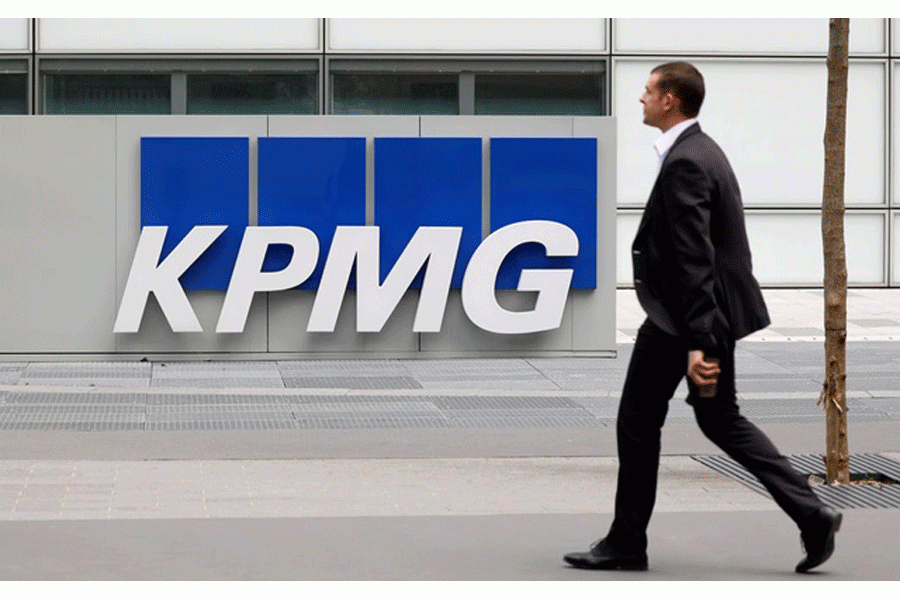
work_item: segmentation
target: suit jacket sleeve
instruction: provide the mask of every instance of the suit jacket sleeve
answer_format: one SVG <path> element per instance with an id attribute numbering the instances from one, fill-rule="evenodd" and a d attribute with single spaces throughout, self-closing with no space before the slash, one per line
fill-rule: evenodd
<path id="1" fill-rule="evenodd" d="M 663 209 L 669 225 L 665 229 L 670 237 L 670 248 L 673 252 L 671 263 L 673 270 L 671 274 L 677 292 L 678 314 L 674 315 L 683 328 L 691 349 L 702 349 L 708 354 L 715 354 L 716 340 L 712 332 L 717 309 L 714 272 L 715 252 L 711 236 L 711 222 L 714 181 L 696 160 L 679 156 L 671 159 L 662 174 Z"/>

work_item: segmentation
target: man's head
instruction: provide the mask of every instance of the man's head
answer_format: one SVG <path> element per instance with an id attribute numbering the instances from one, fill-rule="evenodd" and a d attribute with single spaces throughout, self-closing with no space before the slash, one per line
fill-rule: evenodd
<path id="1" fill-rule="evenodd" d="M 660 65 L 653 69 L 640 101 L 644 106 L 644 123 L 661 129 L 665 131 L 680 121 L 698 116 L 705 94 L 703 77 L 694 66 L 684 62 L 674 62 Z"/>

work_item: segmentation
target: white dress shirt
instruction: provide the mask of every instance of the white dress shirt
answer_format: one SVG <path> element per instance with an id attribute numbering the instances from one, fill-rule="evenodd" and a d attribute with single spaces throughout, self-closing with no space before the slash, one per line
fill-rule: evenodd
<path id="1" fill-rule="evenodd" d="M 675 125 L 661 135 L 653 145 L 658 155 L 657 173 L 658 172 L 667 154 L 681 133 L 693 124 L 698 122 L 698 118 L 690 118 Z"/>

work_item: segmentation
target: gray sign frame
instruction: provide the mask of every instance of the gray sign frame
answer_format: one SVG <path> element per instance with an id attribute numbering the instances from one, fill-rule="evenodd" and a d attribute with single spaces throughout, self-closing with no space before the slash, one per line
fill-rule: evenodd
<path id="1" fill-rule="evenodd" d="M 582 354 L 596 356 L 615 355 L 616 205 L 616 129 L 614 117 L 340 116 L 89 116 L 72 117 L 0 116 L 0 183 L 4 192 L 0 225 L 0 270 L 5 284 L 0 289 L 0 355 L 4 360 L 85 357 L 108 358 L 257 359 L 299 357 L 420 357 Z M 451 291 L 441 333 L 412 332 L 418 292 L 408 291 L 381 333 L 356 332 L 354 293 L 347 293 L 335 333 L 306 333 L 305 328 L 315 291 L 289 291 L 256 294 L 243 334 L 215 334 L 215 327 L 225 292 L 187 292 L 204 332 L 173 333 L 154 298 L 149 301 L 138 334 L 113 334 L 113 325 L 140 231 L 140 137 L 145 136 L 245 136 L 250 138 L 250 225 L 256 225 L 257 141 L 260 136 L 355 136 L 367 138 L 367 223 L 372 224 L 374 209 L 374 138 L 386 136 L 432 136 L 483 137 L 484 145 L 483 213 L 489 211 L 489 137 L 596 137 L 598 145 L 597 236 L 597 289 L 570 291 L 560 329 L 512 336 L 489 333 L 478 328 L 466 318 L 458 291 Z M 522 293 L 498 290 L 499 302 L 512 309 L 527 309 Z"/>

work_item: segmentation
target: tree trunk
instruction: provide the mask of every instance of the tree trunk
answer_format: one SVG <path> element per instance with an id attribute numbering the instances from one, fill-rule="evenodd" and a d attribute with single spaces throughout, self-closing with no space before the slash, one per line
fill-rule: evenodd
<path id="1" fill-rule="evenodd" d="M 846 295 L 847 275 L 845 255 L 844 221 L 845 138 L 848 58 L 849 19 L 830 19 L 829 34 L 827 109 L 824 143 L 825 147 L 825 159 L 822 219 L 824 266 L 825 379 L 819 402 L 824 404 L 826 415 L 826 483 L 849 484 L 849 455 L 847 435 L 846 372 Z"/>

